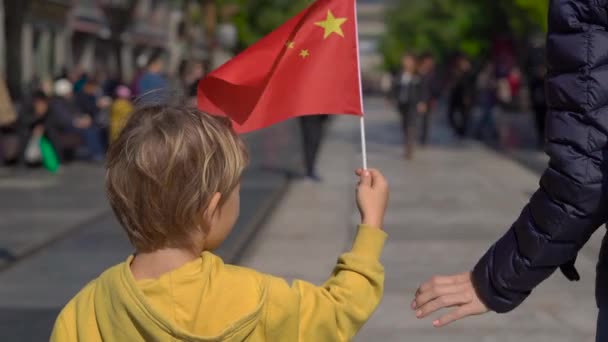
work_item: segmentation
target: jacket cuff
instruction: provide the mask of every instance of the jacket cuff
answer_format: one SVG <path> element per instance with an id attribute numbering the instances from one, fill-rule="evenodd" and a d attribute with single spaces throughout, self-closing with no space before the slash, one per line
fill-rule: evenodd
<path id="1" fill-rule="evenodd" d="M 488 309 L 497 313 L 506 313 L 512 311 L 517 305 L 500 294 L 494 286 L 491 276 L 493 266 L 492 263 L 492 258 L 494 247 L 493 245 L 489 251 L 485 254 L 475 267 L 472 273 L 472 279 L 473 285 L 480 300 L 485 304 Z"/>
<path id="2" fill-rule="evenodd" d="M 383 230 L 366 225 L 360 225 L 356 236 L 353 245 L 351 252 L 354 254 L 371 258 L 378 260 L 380 257 L 382 252 L 388 235 Z"/>

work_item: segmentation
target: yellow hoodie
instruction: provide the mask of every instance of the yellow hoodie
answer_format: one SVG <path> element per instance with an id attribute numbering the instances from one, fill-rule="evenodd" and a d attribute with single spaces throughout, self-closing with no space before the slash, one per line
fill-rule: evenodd
<path id="1" fill-rule="evenodd" d="M 89 284 L 67 304 L 58 317 L 50 341 L 122 341 L 126 342 L 147 341 L 225 341 L 230 342 L 253 341 L 349 341 L 376 309 L 383 295 L 384 271 L 379 259 L 386 237 L 384 232 L 375 228 L 360 226 L 351 251 L 341 256 L 330 279 L 320 287 L 301 281 L 296 281 L 290 286 L 282 279 L 237 266 L 227 265 L 218 257 L 206 251 L 201 257 L 156 279 L 136 281 L 130 270 L 131 257 L 125 262 L 111 268 Z"/>

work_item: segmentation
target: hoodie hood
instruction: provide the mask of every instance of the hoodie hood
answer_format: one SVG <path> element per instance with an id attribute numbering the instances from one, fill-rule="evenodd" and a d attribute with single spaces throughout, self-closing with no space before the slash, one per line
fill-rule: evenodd
<path id="1" fill-rule="evenodd" d="M 245 341 L 257 326 L 261 318 L 263 305 L 266 297 L 266 287 L 261 278 L 252 274 L 248 280 L 254 282 L 254 286 L 241 287 L 243 279 L 232 279 L 231 272 L 226 272 L 226 268 L 231 267 L 223 264 L 220 258 L 210 253 L 205 252 L 197 259 L 156 279 L 136 281 L 133 277 L 130 267 L 132 256 L 127 261 L 108 270 L 98 278 L 93 296 L 94 309 L 99 331 L 103 340 L 118 341 L 165 341 L 173 338 L 185 341 L 223 341 L 234 342 Z"/>

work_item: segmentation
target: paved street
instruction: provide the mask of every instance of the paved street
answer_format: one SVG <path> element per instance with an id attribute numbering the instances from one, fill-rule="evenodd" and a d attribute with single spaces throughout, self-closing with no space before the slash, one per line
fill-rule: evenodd
<path id="1" fill-rule="evenodd" d="M 506 230 L 536 187 L 538 173 L 478 143 L 454 141 L 441 119 L 435 128 L 431 146 L 420 150 L 414 162 L 403 161 L 399 127 L 396 115 L 379 100 L 367 99 L 368 150 L 370 166 L 382 168 L 392 185 L 391 202 L 386 224 L 389 240 L 384 255 L 387 277 L 385 298 L 377 313 L 364 328 L 356 341 L 476 342 L 496 342 L 593 341 L 596 311 L 593 296 L 595 260 L 599 249 L 599 238 L 595 237 L 581 255 L 577 264 L 584 280 L 572 284 L 557 274 L 537 290 L 521 308 L 505 316 L 488 315 L 471 319 L 440 330 L 433 328 L 430 320 L 417 321 L 408 307 L 417 285 L 437 273 L 447 274 L 469 270 L 490 244 Z M 6 268 L 0 272 L 0 341 L 42 341 L 46 339 L 58 310 L 78 289 L 108 266 L 123 260 L 132 250 L 106 207 L 101 182 L 104 173 L 98 166 L 75 165 L 56 178 L 35 170 L 24 174 L 0 170 L 1 211 L 0 240 Z M 231 259 L 240 256 L 239 263 L 291 279 L 298 278 L 320 283 L 329 275 L 339 253 L 349 247 L 358 218 L 354 204 L 355 168 L 360 166 L 358 118 L 342 116 L 332 121 L 320 158 L 319 169 L 324 182 L 293 181 L 271 215 L 253 240 L 249 240 L 252 224 L 263 222 L 260 205 L 270 208 L 285 188 L 286 180 L 270 166 L 299 156 L 292 147 L 284 148 L 286 143 L 295 141 L 296 132 L 282 129 L 270 140 L 258 135 L 249 137 L 253 158 L 252 168 L 244 180 L 242 217 L 236 230 L 220 254 Z"/>
<path id="2" fill-rule="evenodd" d="M 595 237 L 576 263 L 583 278 L 580 283 L 570 283 L 557 274 L 534 292 L 527 302 L 514 312 L 503 316 L 492 314 L 470 319 L 440 330 L 433 328 L 430 320 L 418 321 L 408 307 L 414 292 L 420 283 L 435 274 L 448 274 L 469 270 L 495 239 L 508 228 L 536 187 L 538 175 L 517 163 L 475 143 L 457 143 L 449 139 L 450 134 L 441 125 L 434 132 L 434 145 L 420 151 L 415 162 L 407 163 L 401 158 L 402 152 L 396 116 L 387 111 L 381 101 L 367 100 L 367 118 L 370 165 L 384 170 L 392 186 L 391 202 L 386 224 L 389 240 L 384 255 L 387 277 L 385 298 L 375 316 L 364 328 L 357 341 L 476 342 L 540 342 L 593 341 L 596 311 L 593 297 L 594 271 L 599 237 Z M 355 181 L 352 170 L 360 165 L 358 145 L 358 119 L 341 116 L 333 123 L 320 159 L 320 172 L 326 181 L 321 184 L 302 182 L 293 184 L 273 216 L 246 253 L 243 264 L 292 279 L 302 278 L 319 284 L 329 275 L 339 253 L 349 245 L 358 219 L 353 201 Z"/>

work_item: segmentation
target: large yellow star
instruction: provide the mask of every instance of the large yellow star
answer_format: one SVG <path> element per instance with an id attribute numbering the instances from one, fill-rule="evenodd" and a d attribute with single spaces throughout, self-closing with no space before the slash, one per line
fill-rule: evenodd
<path id="1" fill-rule="evenodd" d="M 335 18 L 331 10 L 328 10 L 326 21 L 316 22 L 315 25 L 321 27 L 325 30 L 324 33 L 324 39 L 326 39 L 333 33 L 334 33 L 344 38 L 344 34 L 341 27 L 347 20 L 347 18 Z"/>

